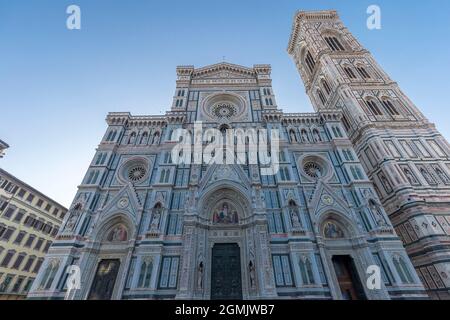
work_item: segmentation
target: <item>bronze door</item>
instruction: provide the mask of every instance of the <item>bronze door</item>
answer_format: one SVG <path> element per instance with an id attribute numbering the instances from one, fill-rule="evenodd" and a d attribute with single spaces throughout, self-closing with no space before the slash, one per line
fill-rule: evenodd
<path id="1" fill-rule="evenodd" d="M 111 300 L 119 269 L 120 265 L 120 261 L 116 259 L 112 260 L 101 260 L 98 266 L 88 299 L 91 300 Z"/>
<path id="2" fill-rule="evenodd" d="M 350 256 L 334 256 L 332 259 L 342 296 L 344 300 L 365 300 L 366 298 L 355 266 L 353 260 Z"/>
<path id="3" fill-rule="evenodd" d="M 240 247 L 236 244 L 216 244 L 213 249 L 211 268 L 211 299 L 216 300 L 221 300 L 225 299 L 232 300 L 242 300 L 241 268 L 240 257 Z"/>

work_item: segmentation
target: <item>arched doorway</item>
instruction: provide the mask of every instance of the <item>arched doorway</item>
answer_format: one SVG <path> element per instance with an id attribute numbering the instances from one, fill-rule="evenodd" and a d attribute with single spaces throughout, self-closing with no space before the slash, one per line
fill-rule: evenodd
<path id="1" fill-rule="evenodd" d="M 258 266 L 256 260 L 254 235 L 251 229 L 255 226 L 252 222 L 253 217 L 250 202 L 245 192 L 232 186 L 218 184 L 215 188 L 211 188 L 204 195 L 199 205 L 203 209 L 199 215 L 200 224 L 197 228 L 199 239 L 197 246 L 197 266 L 203 265 L 202 273 L 198 272 L 196 284 L 197 290 L 204 299 L 246 299 L 256 294 L 257 287 L 255 270 Z"/>

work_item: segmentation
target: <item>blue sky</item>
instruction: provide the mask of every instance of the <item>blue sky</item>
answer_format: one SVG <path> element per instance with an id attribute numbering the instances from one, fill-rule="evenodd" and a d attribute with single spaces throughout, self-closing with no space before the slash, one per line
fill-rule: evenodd
<path id="1" fill-rule="evenodd" d="M 134 0 L 125 1 L 111 0 L 0 0 L 0 138 L 9 143 L 11 147 L 6 157 L 0 161 L 0 166 L 64 205 L 69 206 L 106 128 L 105 117 L 109 111 L 129 111 L 133 114 L 158 114 L 169 110 L 175 86 L 175 69 L 177 65 L 191 64 L 199 67 L 219 62 L 225 57 L 228 62 L 249 66 L 261 63 L 272 64 L 273 85 L 279 106 L 286 112 L 309 112 L 313 110 L 294 65 L 286 51 L 294 13 L 299 10 L 337 9 L 345 24 L 374 55 L 381 65 L 441 131 L 445 137 L 450 138 L 446 95 L 450 90 L 450 44 L 448 40 L 450 28 L 450 2 L 443 0 L 414 1 L 398 0 L 284 0 L 272 1 L 250 0 L 205 1 L 201 0 L 154 1 Z M 382 30 L 372 32 L 366 28 L 366 8 L 372 4 L 378 4 L 382 10 Z M 66 28 L 66 8 L 71 4 L 80 5 L 82 13 L 82 30 L 72 32 Z"/>

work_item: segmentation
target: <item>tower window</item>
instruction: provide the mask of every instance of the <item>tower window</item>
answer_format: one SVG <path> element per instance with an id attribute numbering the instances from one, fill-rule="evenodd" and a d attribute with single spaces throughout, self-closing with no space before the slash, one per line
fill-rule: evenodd
<path id="1" fill-rule="evenodd" d="M 306 55 L 306 59 L 305 60 L 308 67 L 311 73 L 313 73 L 316 64 L 310 52 L 308 51 Z"/>
<path id="2" fill-rule="evenodd" d="M 321 79 L 323 80 L 321 82 L 323 87 L 328 95 L 331 93 L 331 88 L 328 83 L 325 79 Z"/>
<path id="3" fill-rule="evenodd" d="M 350 79 L 356 79 L 356 76 L 352 69 L 349 67 L 344 67 L 344 70 L 347 75 Z"/>
<path id="4" fill-rule="evenodd" d="M 366 99 L 366 103 L 372 114 L 376 115 L 377 116 L 381 116 L 382 114 L 382 113 L 379 108 L 376 102 L 372 99 L 368 99 L 367 101 Z"/>
<path id="5" fill-rule="evenodd" d="M 400 115 L 398 111 L 391 101 L 386 99 L 381 101 L 383 105 L 389 113 L 391 115 L 396 116 Z"/>
<path id="6" fill-rule="evenodd" d="M 357 67 L 357 69 L 362 78 L 366 79 L 370 79 L 371 77 L 364 67 Z"/>
<path id="7" fill-rule="evenodd" d="M 321 101 L 324 106 L 326 103 L 326 99 L 322 91 L 321 90 L 317 90 L 317 94 Z"/>
<path id="8" fill-rule="evenodd" d="M 339 40 L 335 37 L 325 37 L 325 39 L 327 43 L 333 52 L 334 51 L 345 51 L 344 47 L 342 45 Z"/>

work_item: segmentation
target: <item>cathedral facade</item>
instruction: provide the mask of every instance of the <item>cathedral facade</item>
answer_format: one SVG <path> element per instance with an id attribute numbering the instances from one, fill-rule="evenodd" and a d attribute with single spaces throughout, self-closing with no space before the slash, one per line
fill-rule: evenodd
<path id="1" fill-rule="evenodd" d="M 64 226 L 49 252 L 29 295 L 33 299 L 399 299 L 447 298 L 450 287 L 450 249 L 448 243 L 450 232 L 450 146 L 342 24 L 335 11 L 299 12 L 295 17 L 288 52 L 293 57 L 315 109 L 316 113 L 283 113 L 277 104 L 272 86 L 270 65 L 255 65 L 251 68 L 225 63 L 198 68 L 183 66 L 177 67 L 177 82 L 171 110 L 161 116 L 134 116 L 128 113 L 110 113 L 107 117 L 108 127 L 70 209 Z M 261 138 L 254 141 L 248 135 L 228 134 L 267 129 L 268 155 L 277 161 L 277 170 L 269 175 L 262 160 L 256 163 L 247 160 Z M 223 163 L 217 160 L 216 150 L 209 152 L 208 145 L 219 140 L 228 147 L 243 144 L 243 161 Z M 188 159 L 198 158 L 203 152 L 203 161 L 180 162 L 178 148 L 181 140 L 193 147 Z M 74 265 L 79 271 L 79 286 L 70 291 L 72 276 L 66 271 Z M 232 148 L 220 153 L 219 158 L 237 158 L 240 151 Z M 370 285 L 374 265 L 380 273 L 379 288 Z M 196 125 L 203 127 L 198 138 Z M 207 129 L 218 129 L 210 136 Z M 277 139 L 268 132 L 278 132 Z"/>

